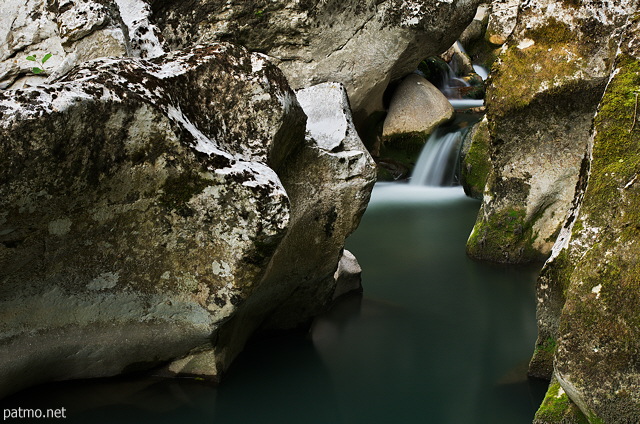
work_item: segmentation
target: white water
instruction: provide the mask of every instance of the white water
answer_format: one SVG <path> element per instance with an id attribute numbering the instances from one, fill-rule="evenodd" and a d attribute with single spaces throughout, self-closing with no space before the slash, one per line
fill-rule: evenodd
<path id="1" fill-rule="evenodd" d="M 419 157 L 410 180 L 410 185 L 445 187 L 454 185 L 454 182 L 460 146 L 462 141 L 462 131 L 448 132 L 442 129 L 437 129 L 428 139 Z"/>

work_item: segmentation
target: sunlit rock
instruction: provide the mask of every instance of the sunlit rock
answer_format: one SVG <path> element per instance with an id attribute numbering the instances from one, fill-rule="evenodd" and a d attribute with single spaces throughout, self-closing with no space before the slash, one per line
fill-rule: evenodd
<path id="1" fill-rule="evenodd" d="M 388 113 L 384 122 L 383 133 L 384 143 L 400 143 L 414 138 L 418 139 L 417 143 L 423 144 L 429 134 L 440 125 L 452 119 L 454 114 L 454 109 L 446 97 L 432 84 L 420 75 L 412 74 L 403 80 L 396 90 L 392 98 Z"/>

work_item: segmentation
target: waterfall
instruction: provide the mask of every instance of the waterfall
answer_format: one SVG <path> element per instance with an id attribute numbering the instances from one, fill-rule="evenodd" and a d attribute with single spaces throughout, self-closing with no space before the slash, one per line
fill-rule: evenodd
<path id="1" fill-rule="evenodd" d="M 466 129 L 458 129 L 452 132 L 450 128 L 438 128 L 428 139 L 419 157 L 410 180 L 410 185 L 442 186 L 441 187 L 451 186 L 455 184 L 456 173 L 458 168 L 458 159 L 463 137 Z"/>

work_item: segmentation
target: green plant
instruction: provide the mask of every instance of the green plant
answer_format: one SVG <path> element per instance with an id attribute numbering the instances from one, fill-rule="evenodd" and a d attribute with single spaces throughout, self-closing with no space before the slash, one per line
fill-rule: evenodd
<path id="1" fill-rule="evenodd" d="M 260 18 L 263 17 L 264 13 L 264 10 L 257 10 L 255 13 L 256 17 Z"/>
<path id="2" fill-rule="evenodd" d="M 44 67 L 44 63 L 48 61 L 53 55 L 51 53 L 47 53 L 42 59 L 38 61 L 36 55 L 33 55 L 27 56 L 26 60 L 32 61 L 37 63 L 41 66 L 39 67 L 32 67 L 32 72 L 35 74 L 39 74 L 44 73 L 47 71 Z"/>

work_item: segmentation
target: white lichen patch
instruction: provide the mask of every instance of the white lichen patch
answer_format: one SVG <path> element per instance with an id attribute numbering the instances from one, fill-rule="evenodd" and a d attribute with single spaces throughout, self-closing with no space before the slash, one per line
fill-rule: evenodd
<path id="1" fill-rule="evenodd" d="M 517 46 L 518 49 L 523 50 L 533 46 L 535 43 L 535 41 L 531 39 L 526 38 L 522 40 L 521 40 Z"/>
<path id="2" fill-rule="evenodd" d="M 70 232 L 72 221 L 68 218 L 61 219 L 49 222 L 48 227 L 49 234 L 54 235 L 61 236 L 66 234 Z"/>
<path id="3" fill-rule="evenodd" d="M 86 285 L 87 289 L 92 290 L 100 291 L 115 288 L 119 279 L 119 272 L 105 272 L 94 278 L 91 282 Z"/>
<path id="4" fill-rule="evenodd" d="M 214 275 L 225 278 L 232 277 L 232 270 L 228 263 L 217 261 L 213 261 L 212 264 L 212 270 Z"/>

